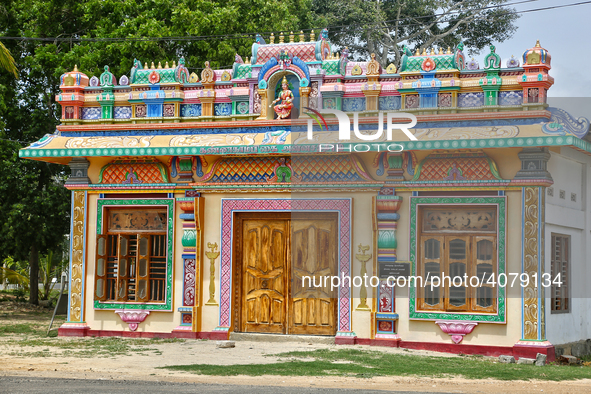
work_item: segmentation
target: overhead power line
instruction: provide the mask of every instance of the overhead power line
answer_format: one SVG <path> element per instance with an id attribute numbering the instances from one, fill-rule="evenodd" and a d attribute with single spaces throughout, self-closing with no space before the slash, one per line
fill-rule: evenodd
<path id="1" fill-rule="evenodd" d="M 148 41 L 202 41 L 227 40 L 253 38 L 257 33 L 239 33 L 237 34 L 207 35 L 195 36 L 163 37 L 0 37 L 0 39 L 10 40 L 29 41 L 56 42 L 108 42 L 131 41 L 135 42 Z M 587 1 L 551 6 L 519 11 L 508 11 L 498 14 L 498 16 L 505 15 L 530 13 L 591 4 L 591 0 Z M 414 17 L 408 17 L 383 21 L 382 23 L 404 22 L 404 21 L 446 16 L 466 12 L 466 10 L 456 10 L 448 12 Z M 516 2 L 478 8 L 469 10 L 472 12 L 505 7 L 520 4 L 534 2 L 540 0 L 524 0 Z M 347 30 L 353 27 L 359 26 L 363 26 L 361 23 L 356 25 L 344 25 L 328 26 L 332 31 L 337 30 Z M 402 27 L 408 27 L 422 25 L 419 23 L 403 24 Z M 281 33 L 278 31 L 268 32 L 261 32 L 260 34 L 270 35 L 272 33 Z M 304 29 L 305 32 L 316 31 L 322 28 Z M 440 22 L 445 24 L 448 20 Z"/>

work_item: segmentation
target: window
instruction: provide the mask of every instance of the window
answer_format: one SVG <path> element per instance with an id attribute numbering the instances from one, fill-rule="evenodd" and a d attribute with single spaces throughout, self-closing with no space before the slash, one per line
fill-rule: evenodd
<path id="1" fill-rule="evenodd" d="M 552 233 L 551 238 L 551 277 L 552 281 L 551 290 L 551 313 L 570 313 L 570 294 L 569 290 L 570 276 L 570 236 Z M 554 279 L 560 274 L 560 280 L 556 282 L 563 282 L 559 285 L 554 283 Z"/>
<path id="2" fill-rule="evenodd" d="M 167 267 L 167 208 L 110 208 L 106 211 L 106 233 L 97 236 L 95 288 L 95 300 L 102 301 L 133 302 L 163 302 L 165 298 Z"/>
<path id="3" fill-rule="evenodd" d="M 427 311 L 497 313 L 497 297 L 496 288 L 491 284 L 486 283 L 492 275 L 496 279 L 498 270 L 497 257 L 497 208 L 493 206 L 449 207 L 420 207 L 420 220 L 418 260 L 418 272 L 423 278 L 424 284 L 419 290 L 418 309 Z M 476 275 L 481 282 L 477 287 L 468 280 Z M 458 279 L 454 284 L 453 277 L 462 277 L 462 284 Z"/>

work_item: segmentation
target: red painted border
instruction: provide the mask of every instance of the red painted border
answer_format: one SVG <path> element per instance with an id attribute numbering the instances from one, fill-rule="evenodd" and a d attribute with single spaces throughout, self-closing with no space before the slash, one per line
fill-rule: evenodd
<path id="1" fill-rule="evenodd" d="M 114 337 L 137 338 L 173 338 L 196 339 L 227 340 L 228 335 L 227 332 L 213 331 L 215 332 L 190 332 L 184 331 L 162 332 L 119 331 L 117 330 L 93 330 L 86 328 L 81 329 L 64 327 L 58 329 L 58 336 L 63 337 Z"/>
<path id="2" fill-rule="evenodd" d="M 475 354 L 494 357 L 505 355 L 513 356 L 517 359 L 524 357 L 535 359 L 537 354 L 541 353 L 547 355 L 547 362 L 555 362 L 555 348 L 551 345 L 543 345 L 537 346 L 533 345 L 495 346 L 461 344 L 445 343 L 419 342 L 385 339 L 374 339 L 351 337 L 335 337 L 335 345 L 362 345 L 373 346 L 396 347 L 419 350 L 425 350 L 457 354 Z M 93 330 L 86 328 L 71 328 L 65 327 L 58 329 L 58 336 L 65 337 L 110 337 L 114 336 L 132 338 L 174 338 L 195 339 L 228 340 L 228 333 L 223 331 L 203 332 L 195 332 L 177 331 L 160 333 L 156 332 L 142 332 L 107 330 Z"/>
<path id="3" fill-rule="evenodd" d="M 508 355 L 513 356 L 517 359 L 522 358 L 531 358 L 535 359 L 538 353 L 547 355 L 547 362 L 551 362 L 555 361 L 555 349 L 553 345 L 527 346 L 517 344 L 513 346 L 496 346 L 476 345 L 445 343 L 421 342 L 416 342 L 388 339 L 349 338 L 341 337 L 337 337 L 334 344 L 341 345 L 349 345 L 356 344 L 360 345 L 377 346 L 396 347 L 419 350 L 425 350 L 456 354 L 473 354 L 493 357 L 497 357 L 501 355 Z"/>
<path id="4" fill-rule="evenodd" d="M 469 113 L 416 115 L 418 122 L 439 122 L 469 120 L 488 120 L 509 119 L 542 118 L 550 119 L 551 115 L 549 111 L 545 110 L 531 111 L 521 111 L 514 111 Z M 186 129 L 217 128 L 254 127 L 277 126 L 304 126 L 308 123 L 306 119 L 290 120 L 276 120 L 236 121 L 212 122 L 200 122 L 162 123 L 158 124 L 158 128 L 163 130 L 168 129 Z M 95 124 L 73 125 L 63 124 L 56 126 L 57 130 L 64 131 L 91 131 L 96 130 L 100 131 L 109 130 L 142 130 L 153 129 L 156 123 L 148 123 L 132 124 L 128 123 L 118 124 Z M 371 123 L 372 124 L 377 122 L 378 118 L 376 115 L 371 117 L 359 117 L 359 124 Z M 328 118 L 327 123 L 333 125 L 339 124 L 337 118 Z M 399 119 L 408 119 L 406 118 L 394 118 L 395 121 Z"/>

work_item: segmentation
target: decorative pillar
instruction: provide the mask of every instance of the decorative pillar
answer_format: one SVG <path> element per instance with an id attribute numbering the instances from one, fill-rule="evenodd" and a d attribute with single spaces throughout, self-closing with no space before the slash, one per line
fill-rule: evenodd
<path id="1" fill-rule="evenodd" d="M 207 247 L 211 250 L 205 253 L 210 261 L 210 276 L 209 295 L 209 299 L 205 305 L 218 306 L 218 304 L 215 300 L 215 260 L 221 253 L 217 251 L 218 247 L 217 243 L 211 244 L 213 243 L 208 243 Z"/>
<path id="2" fill-rule="evenodd" d="M 371 61 L 367 65 L 366 74 L 368 78 L 368 83 L 364 85 L 362 91 L 366 98 L 366 111 L 378 111 L 379 107 L 378 103 L 379 97 L 381 90 L 381 85 L 379 82 L 380 71 L 381 67 L 379 63 L 375 59 L 375 55 L 373 52 L 371 55 Z"/>
<path id="3" fill-rule="evenodd" d="M 86 250 L 87 236 L 86 238 L 87 206 L 88 197 L 87 191 L 82 189 L 87 188 L 90 183 L 87 173 L 90 162 L 84 158 L 74 158 L 70 162 L 71 175 L 66 182 L 65 186 L 72 190 L 72 202 L 70 240 L 69 285 L 69 304 L 67 320 L 58 330 L 58 336 L 86 336 L 89 328 L 85 321 L 83 284 L 85 280 L 86 258 Z"/>
<path id="4" fill-rule="evenodd" d="M 554 346 L 546 339 L 545 322 L 545 296 L 542 284 L 542 277 L 544 273 L 544 253 L 545 247 L 544 243 L 545 203 L 545 187 L 553 181 L 547 170 L 547 165 L 550 155 L 547 148 L 524 148 L 518 155 L 522 164 L 522 168 L 516 175 L 514 179 L 526 182 L 531 184 L 522 188 L 522 274 L 526 274 L 530 278 L 528 285 L 521 288 L 522 312 L 522 327 L 521 340 L 514 345 L 514 356 L 519 357 L 535 357 L 538 352 L 548 355 L 548 361 L 554 361 Z"/>
<path id="5" fill-rule="evenodd" d="M 100 82 L 103 92 L 97 96 L 97 100 L 101 106 L 101 119 L 113 119 L 113 109 L 115 98 L 113 91 L 116 81 L 114 75 L 110 71 L 108 66 L 104 66 L 105 71 L 101 74 L 100 78 Z"/>
<path id="6" fill-rule="evenodd" d="M 542 104 L 546 103 L 546 92 L 554 84 L 554 78 L 549 75 L 549 71 L 551 68 L 551 57 L 547 50 L 541 47 L 538 39 L 535 46 L 524 52 L 522 59 L 524 72 L 517 80 L 523 88 L 523 104 Z"/>
<path id="7" fill-rule="evenodd" d="M 265 88 L 259 88 L 257 91 L 260 98 L 260 116 L 256 119 L 259 120 L 266 120 L 267 118 L 268 104 L 267 89 Z M 266 84 L 263 84 L 264 80 L 263 80 L 259 83 L 259 87 L 265 86 L 266 88 Z"/>
<path id="8" fill-rule="evenodd" d="M 177 337 L 196 338 L 201 329 L 201 309 L 202 305 L 201 298 L 202 247 L 203 229 L 204 203 L 203 197 L 192 197 L 176 198 L 183 213 L 179 215 L 183 222 L 183 233 L 182 240 L 183 252 L 182 257 L 184 265 L 183 280 L 183 291 L 182 306 L 177 309 L 181 314 L 181 325 L 177 327 L 173 330 Z"/>
<path id="9" fill-rule="evenodd" d="M 403 172 L 404 174 L 403 166 L 404 158 L 402 152 L 388 152 L 387 155 L 388 168 L 387 173 L 388 174 L 387 179 L 390 181 L 404 181 Z"/>
<path id="10" fill-rule="evenodd" d="M 370 249 L 369 245 L 364 246 L 360 244 L 358 247 L 360 254 L 355 255 L 356 259 L 361 263 L 360 277 L 363 278 L 367 275 L 367 269 L 366 265 L 368 261 L 372 258 L 372 254 L 365 254 Z M 357 311 L 369 311 L 371 310 L 367 304 L 367 290 L 363 282 L 360 291 L 360 303 L 357 307 Z"/>
<path id="11" fill-rule="evenodd" d="M 383 187 L 374 199 L 374 230 L 377 254 L 377 270 L 379 276 L 379 264 L 383 262 L 394 262 L 398 259 L 396 253 L 397 245 L 396 234 L 397 220 L 401 217 L 397 212 L 402 204 L 402 197 L 395 195 L 395 189 L 391 187 Z M 400 338 L 396 330 L 396 323 L 398 319 L 398 315 L 395 311 L 395 287 L 388 286 L 385 278 L 381 278 L 380 283 L 377 289 L 377 297 L 374 298 L 374 306 L 372 316 L 374 338 L 399 341 Z"/>
<path id="12" fill-rule="evenodd" d="M 301 87 L 299 88 L 300 96 L 300 109 L 299 107 L 300 113 L 300 117 L 304 115 L 306 111 L 305 107 L 309 107 L 309 96 L 311 91 L 311 87 Z"/>
<path id="13" fill-rule="evenodd" d="M 209 61 L 205 61 L 205 67 L 201 74 L 201 82 L 204 88 L 201 92 L 199 98 L 202 105 L 202 117 L 212 117 L 214 113 L 213 109 L 215 100 L 216 93 L 214 88 L 215 86 L 216 74 L 210 67 Z"/>
<path id="14" fill-rule="evenodd" d="M 498 93 L 502 83 L 502 79 L 499 74 L 501 63 L 501 57 L 495 53 L 495 46 L 490 44 L 490 53 L 485 58 L 485 69 L 487 73 L 487 77 L 479 79 L 479 84 L 483 90 L 485 97 L 484 102 L 485 106 L 494 106 L 498 105 Z"/>

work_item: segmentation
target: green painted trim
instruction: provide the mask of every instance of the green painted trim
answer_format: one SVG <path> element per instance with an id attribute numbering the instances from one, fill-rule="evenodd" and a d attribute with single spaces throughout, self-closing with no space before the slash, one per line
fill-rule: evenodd
<path id="1" fill-rule="evenodd" d="M 174 199 L 99 199 L 97 203 L 97 216 L 96 235 L 102 234 L 102 226 L 103 208 L 107 206 L 109 207 L 118 206 L 135 206 L 154 205 L 167 206 L 168 223 L 167 234 L 167 273 L 166 298 L 164 303 L 136 303 L 106 302 L 94 301 L 94 309 L 104 310 L 119 309 L 137 309 L 155 311 L 172 311 L 172 294 L 173 262 L 174 226 Z"/>
<path id="2" fill-rule="evenodd" d="M 136 157 L 149 156 L 209 155 L 238 154 L 268 154 L 272 148 L 274 153 L 290 154 L 295 153 L 304 153 L 302 147 L 307 146 L 319 147 L 319 144 L 300 144 L 294 145 L 286 144 L 284 145 L 267 145 L 200 147 L 109 148 L 57 149 L 45 149 L 27 148 L 19 150 L 19 157 L 26 158 L 94 157 L 109 157 L 132 156 Z M 573 136 L 541 136 L 534 137 L 498 138 L 466 140 L 410 141 L 393 141 L 386 143 L 347 143 L 339 144 L 339 152 L 347 152 L 360 145 L 369 147 L 371 152 L 385 152 L 390 144 L 399 144 L 406 150 L 459 149 L 503 148 L 520 147 L 573 146 L 591 154 L 591 143 Z"/>
<path id="3" fill-rule="evenodd" d="M 410 260 L 412 264 L 412 276 L 416 276 L 417 269 L 416 264 L 417 250 L 418 246 L 417 241 L 417 220 L 418 216 L 417 205 L 422 204 L 441 204 L 452 205 L 456 204 L 460 205 L 473 204 L 494 204 L 498 206 L 498 275 L 506 273 L 506 197 L 497 197 L 410 197 Z M 409 305 L 409 319 L 474 321 L 478 322 L 501 323 L 506 322 L 506 306 L 505 287 L 498 287 L 498 309 L 497 314 L 465 314 L 450 312 L 421 312 L 416 310 L 416 286 L 410 286 Z"/>

